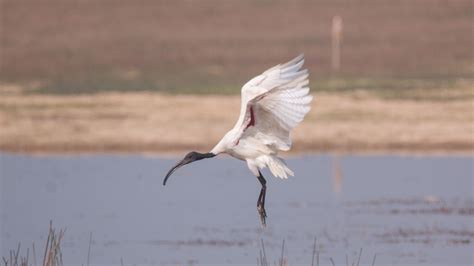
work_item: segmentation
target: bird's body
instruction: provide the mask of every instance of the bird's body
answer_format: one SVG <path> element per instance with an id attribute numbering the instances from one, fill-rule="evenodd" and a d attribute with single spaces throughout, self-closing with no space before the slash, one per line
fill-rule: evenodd
<path id="1" fill-rule="evenodd" d="M 250 170 L 258 179 L 263 186 L 257 203 L 261 219 L 264 225 L 266 215 L 264 207 L 266 182 L 259 170 L 267 167 L 275 177 L 286 178 L 293 175 L 293 171 L 288 168 L 283 159 L 278 157 L 278 151 L 288 151 L 291 147 L 290 131 L 301 122 L 310 109 L 312 98 L 309 94 L 308 79 L 308 70 L 301 70 L 305 58 L 301 55 L 286 63 L 273 67 L 252 79 L 243 86 L 241 94 L 241 106 L 240 115 L 235 125 L 219 142 L 209 153 L 203 154 L 193 152 L 189 154 L 179 163 L 169 171 L 164 183 L 174 170 L 183 165 L 196 160 L 213 157 L 222 153 L 226 153 L 238 159 L 246 161 Z"/>
<path id="2" fill-rule="evenodd" d="M 288 151 L 291 146 L 290 131 L 301 121 L 309 110 L 312 96 L 308 94 L 308 70 L 300 70 L 304 62 L 303 56 L 301 55 L 285 64 L 275 66 L 249 81 L 242 89 L 242 99 L 240 116 L 236 124 L 210 152 L 214 154 L 226 153 L 238 159 L 247 161 L 248 166 L 253 173 L 258 175 L 258 170 L 267 166 L 275 177 L 286 178 L 293 173 L 277 155 L 278 151 Z"/>

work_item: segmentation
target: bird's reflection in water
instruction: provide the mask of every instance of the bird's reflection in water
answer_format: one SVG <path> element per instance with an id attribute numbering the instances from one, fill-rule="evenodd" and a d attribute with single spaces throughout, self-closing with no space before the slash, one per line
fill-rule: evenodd
<path id="1" fill-rule="evenodd" d="M 343 173 L 339 155 L 334 155 L 332 159 L 332 173 L 333 191 L 336 196 L 337 196 L 341 195 L 342 191 L 343 175 Z"/>

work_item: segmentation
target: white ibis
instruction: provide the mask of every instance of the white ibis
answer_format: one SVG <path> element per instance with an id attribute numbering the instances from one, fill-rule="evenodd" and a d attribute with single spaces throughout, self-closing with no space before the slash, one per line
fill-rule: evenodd
<path id="1" fill-rule="evenodd" d="M 163 182 L 164 186 L 173 172 L 182 166 L 201 159 L 210 158 L 222 153 L 226 153 L 236 158 L 247 162 L 248 168 L 257 178 L 262 186 L 257 203 L 257 208 L 262 225 L 266 225 L 265 197 L 266 193 L 266 181 L 260 170 L 267 167 L 275 177 L 286 179 L 295 174 L 287 166 L 283 159 L 277 156 L 279 151 L 288 151 L 291 146 L 290 131 L 301 122 L 310 109 L 312 97 L 309 93 L 308 71 L 302 68 L 304 61 L 304 56 L 300 55 L 289 62 L 272 67 L 249 81 L 244 85 L 241 91 L 241 109 L 239 118 L 234 127 L 229 131 L 225 135 L 213 149 L 207 153 L 190 152 L 168 172 Z"/>

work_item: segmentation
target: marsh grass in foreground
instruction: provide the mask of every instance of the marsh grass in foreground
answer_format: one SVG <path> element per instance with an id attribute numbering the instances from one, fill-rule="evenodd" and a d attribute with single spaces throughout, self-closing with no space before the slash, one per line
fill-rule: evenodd
<path id="1" fill-rule="evenodd" d="M 45 266 L 62 266 L 63 262 L 61 248 L 61 242 L 64 236 L 66 229 L 60 229 L 58 233 L 52 226 L 52 221 L 50 224 L 48 235 L 46 242 L 45 247 L 42 265 Z M 16 250 L 10 250 L 8 258 L 4 256 L 2 259 L 5 266 L 26 266 L 31 265 L 30 258 L 30 250 L 28 247 L 26 250 L 26 255 L 20 255 L 21 246 L 20 242 Z M 35 246 L 33 242 L 32 247 L 32 265 L 37 265 Z"/>
<path id="2" fill-rule="evenodd" d="M 63 261 L 61 247 L 61 242 L 64 236 L 66 230 L 61 228 L 57 234 L 56 231 L 52 226 L 52 221 L 50 225 L 44 253 L 42 265 L 45 266 L 64 266 Z M 21 247 L 20 242 L 16 250 L 10 250 L 8 258 L 3 256 L 3 266 L 22 266 L 37 265 L 35 245 L 32 243 L 32 257 L 31 255 L 32 263 L 30 260 L 30 249 L 27 248 L 26 255 L 20 255 Z M 259 251 L 259 255 L 257 258 L 257 266 L 266 266 L 271 265 L 286 266 L 290 265 L 287 257 L 285 257 L 285 240 L 283 240 L 281 248 L 281 254 L 277 261 L 272 264 L 269 264 L 269 260 L 267 256 L 263 239 L 261 239 L 261 247 Z M 312 250 L 311 266 L 320 266 L 320 251 L 317 247 L 317 240 L 315 237 Z M 349 258 L 347 254 L 345 256 L 345 261 L 347 266 L 359 266 L 363 250 L 361 247 L 358 254 L 357 260 L 349 263 Z M 90 233 L 87 260 L 87 265 L 90 266 L 90 257 L 92 242 L 92 233 Z M 336 265 L 333 258 L 329 256 L 329 260 L 333 266 Z M 372 260 L 372 266 L 375 266 L 376 257 L 376 253 Z M 124 265 L 122 257 L 120 260 L 122 266 Z"/>
<path id="3" fill-rule="evenodd" d="M 265 245 L 263 239 L 261 239 L 261 248 L 259 251 L 259 255 L 257 258 L 257 266 L 268 266 L 269 264 L 265 249 Z M 320 266 L 320 252 L 317 246 L 317 240 L 315 236 L 313 245 L 312 252 L 311 266 Z M 281 253 L 280 257 L 276 263 L 276 261 L 271 265 L 286 266 L 290 265 L 288 258 L 285 257 L 285 240 L 283 240 L 281 249 Z M 346 253 L 345 257 L 346 266 L 355 266 L 355 265 L 359 266 L 363 250 L 361 247 L 358 254 L 357 260 L 349 263 L 349 258 Z M 333 266 L 337 265 L 332 257 L 329 257 L 329 260 Z M 377 254 L 375 254 L 372 260 L 372 266 L 376 265 L 375 264 Z"/>

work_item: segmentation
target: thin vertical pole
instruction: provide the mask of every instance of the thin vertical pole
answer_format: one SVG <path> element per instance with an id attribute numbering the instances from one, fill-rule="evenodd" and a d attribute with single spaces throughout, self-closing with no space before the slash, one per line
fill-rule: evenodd
<path id="1" fill-rule="evenodd" d="M 341 64 L 341 44 L 342 40 L 343 22 L 341 17 L 337 15 L 333 17 L 332 22 L 332 30 L 331 28 L 332 42 L 331 64 L 333 72 L 337 72 L 340 70 Z"/>

